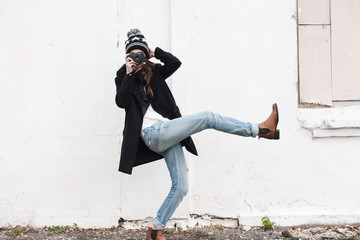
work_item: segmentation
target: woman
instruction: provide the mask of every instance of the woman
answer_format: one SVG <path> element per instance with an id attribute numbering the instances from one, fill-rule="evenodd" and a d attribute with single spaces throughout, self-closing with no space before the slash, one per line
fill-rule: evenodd
<path id="1" fill-rule="evenodd" d="M 175 56 L 156 47 L 155 51 L 150 49 L 142 33 L 137 29 L 131 29 L 128 33 L 128 39 L 125 43 L 126 54 L 125 59 L 125 64 L 118 70 L 116 80 L 116 103 L 120 108 L 124 108 L 126 112 L 125 123 L 121 153 L 119 171 L 131 174 L 133 167 L 164 158 L 171 176 L 172 185 L 168 195 L 158 211 L 153 223 L 153 228 L 149 228 L 147 239 L 165 240 L 162 231 L 177 207 L 187 193 L 188 189 L 187 167 L 182 149 L 182 145 L 190 152 L 197 155 L 195 146 L 190 136 L 195 133 L 209 128 L 246 137 L 255 137 L 271 139 L 279 139 L 279 132 L 277 125 L 279 119 L 277 105 L 273 105 L 272 113 L 267 120 L 260 124 L 243 122 L 211 112 L 204 112 L 182 117 L 171 92 L 165 81 L 171 75 L 180 67 L 181 63 Z M 148 60 L 153 57 L 158 59 L 164 64 L 155 64 Z"/>

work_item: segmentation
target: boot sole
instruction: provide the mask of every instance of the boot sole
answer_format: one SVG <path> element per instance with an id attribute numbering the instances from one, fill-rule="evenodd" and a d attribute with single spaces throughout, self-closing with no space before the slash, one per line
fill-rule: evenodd
<path id="1" fill-rule="evenodd" d="M 276 129 L 274 135 L 274 140 L 279 140 L 280 138 L 280 130 L 278 129 Z"/>
<path id="2" fill-rule="evenodd" d="M 277 104 L 275 103 L 276 110 L 277 116 L 277 122 L 275 127 L 274 140 L 279 140 L 280 138 L 280 130 L 278 129 L 276 129 L 279 121 L 279 113 Z"/>

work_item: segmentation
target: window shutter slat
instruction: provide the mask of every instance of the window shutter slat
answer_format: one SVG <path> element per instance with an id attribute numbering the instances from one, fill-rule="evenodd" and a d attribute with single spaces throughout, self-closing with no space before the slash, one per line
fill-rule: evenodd
<path id="1" fill-rule="evenodd" d="M 299 71 L 300 103 L 305 103 L 325 105 L 330 106 L 332 105 L 331 73 L 331 59 L 330 26 L 320 26 L 314 25 L 310 26 L 307 25 L 303 26 L 299 26 Z"/>

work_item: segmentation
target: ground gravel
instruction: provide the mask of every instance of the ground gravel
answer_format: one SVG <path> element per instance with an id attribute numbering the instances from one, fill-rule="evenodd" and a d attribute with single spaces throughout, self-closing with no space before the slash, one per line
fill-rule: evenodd
<path id="1" fill-rule="evenodd" d="M 226 240 L 240 239 L 257 240 L 263 239 L 270 240 L 280 239 L 305 240 L 323 240 L 327 239 L 356 240 L 360 240 L 360 226 L 348 226 L 309 226 L 286 228 L 283 227 L 268 231 L 264 231 L 261 227 L 256 227 L 247 231 L 240 228 L 229 228 L 220 226 L 216 226 L 196 228 L 190 228 L 186 230 L 167 229 L 164 233 L 167 240 L 173 240 L 177 239 L 188 240 L 213 240 L 217 239 Z M 114 240 L 141 239 L 145 239 L 146 233 L 146 229 L 134 230 L 128 230 L 121 228 L 99 229 L 91 229 L 71 228 L 66 230 L 52 231 L 36 228 L 18 226 L 14 228 L 0 228 L 0 240 L 10 240 L 14 239 L 27 240 L 33 239 L 40 240 L 46 239 L 57 240 L 63 239 L 70 240 L 81 240 L 110 239 Z"/>

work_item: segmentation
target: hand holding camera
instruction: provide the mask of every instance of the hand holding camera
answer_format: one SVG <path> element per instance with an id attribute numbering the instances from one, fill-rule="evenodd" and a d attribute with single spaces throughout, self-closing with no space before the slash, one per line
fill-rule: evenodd
<path id="1" fill-rule="evenodd" d="M 138 52 L 136 53 L 130 53 L 128 56 L 128 58 L 130 58 L 137 63 L 141 64 L 142 63 L 146 61 L 145 54 L 142 52 Z"/>
<path id="2" fill-rule="evenodd" d="M 134 73 L 138 72 L 146 62 L 146 58 L 144 53 L 142 52 L 137 52 L 135 53 L 131 53 L 127 54 L 125 58 L 126 66 L 126 70 L 127 74 Z"/>

